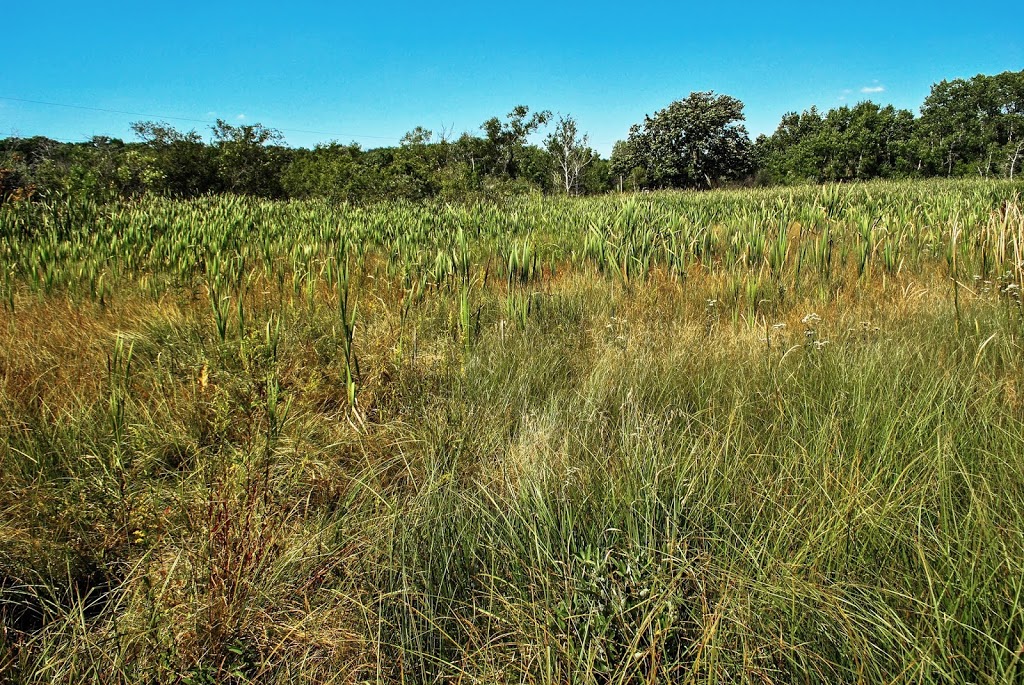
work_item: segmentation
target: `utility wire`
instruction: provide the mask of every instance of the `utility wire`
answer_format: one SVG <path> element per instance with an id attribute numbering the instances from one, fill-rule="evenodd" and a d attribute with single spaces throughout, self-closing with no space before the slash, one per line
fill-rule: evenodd
<path id="1" fill-rule="evenodd" d="M 207 120 L 134 112 L 103 108 L 76 105 L 4 96 L 0 96 L 0 100 L 92 111 L 142 117 L 161 120 L 170 120 L 213 125 L 217 122 Z M 397 141 L 395 137 L 319 131 L 299 129 L 278 128 L 281 132 L 301 133 L 317 135 L 335 136 L 341 138 L 362 138 Z"/>

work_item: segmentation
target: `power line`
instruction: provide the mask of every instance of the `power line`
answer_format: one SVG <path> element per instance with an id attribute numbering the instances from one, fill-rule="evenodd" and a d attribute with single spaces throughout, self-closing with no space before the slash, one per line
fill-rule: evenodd
<path id="1" fill-rule="evenodd" d="M 1 100 L 75 109 L 149 118 L 152 119 L 180 121 L 210 125 L 214 125 L 216 122 L 207 120 L 127 111 L 35 100 L 4 96 L 0 96 Z M 319 131 L 299 129 L 278 128 L 281 132 L 302 133 L 316 135 L 335 136 L 341 138 L 364 138 L 397 141 L 396 137 Z"/>

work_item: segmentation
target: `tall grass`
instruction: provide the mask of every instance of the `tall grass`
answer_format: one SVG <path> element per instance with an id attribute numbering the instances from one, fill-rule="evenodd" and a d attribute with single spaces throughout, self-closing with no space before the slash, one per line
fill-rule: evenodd
<path id="1" fill-rule="evenodd" d="M 574 199 L 527 199 L 505 205 L 356 207 L 214 198 L 107 206 L 3 206 L 0 214 L 0 567 L 0 674 L 10 682 L 666 683 L 689 682 L 1020 682 L 1024 677 L 1024 360 L 1021 353 L 1024 226 L 1018 184 L 960 181 Z"/>

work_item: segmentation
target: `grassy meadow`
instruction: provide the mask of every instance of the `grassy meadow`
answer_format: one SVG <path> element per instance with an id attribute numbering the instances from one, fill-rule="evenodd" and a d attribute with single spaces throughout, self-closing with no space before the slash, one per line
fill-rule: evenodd
<path id="1" fill-rule="evenodd" d="M 0 205 L 0 680 L 15 683 L 1018 683 L 1024 674 L 1024 183 L 962 180 L 572 198 L 532 197 L 469 205 L 390 203 L 368 207 L 226 198 Z"/>

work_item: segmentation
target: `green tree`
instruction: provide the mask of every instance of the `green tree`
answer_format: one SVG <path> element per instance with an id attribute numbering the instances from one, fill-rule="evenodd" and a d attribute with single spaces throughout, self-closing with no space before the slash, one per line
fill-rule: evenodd
<path id="1" fill-rule="evenodd" d="M 181 132 L 163 122 L 141 121 L 132 123 L 131 128 L 143 143 L 147 152 L 146 158 L 152 169 L 148 187 L 158 192 L 175 197 L 192 197 L 221 190 L 216 150 L 205 143 L 196 131 Z"/>
<path id="2" fill-rule="evenodd" d="M 518 163 L 519 169 L 517 178 L 506 184 L 505 191 L 513 193 L 528 193 L 537 190 L 547 193 L 554 192 L 553 174 L 554 164 L 552 157 L 546 149 L 536 145 L 526 145 L 520 150 Z"/>
<path id="3" fill-rule="evenodd" d="M 945 80 L 933 85 L 930 93 L 921 107 L 921 116 L 918 128 L 918 138 L 922 159 L 929 172 L 950 176 L 965 171 L 964 167 L 980 157 L 984 144 L 984 136 L 978 121 L 979 108 L 978 91 L 973 82 L 962 79 Z"/>
<path id="4" fill-rule="evenodd" d="M 1002 174 L 1012 179 L 1021 167 L 1024 156 L 1024 70 L 1017 72 L 1004 72 L 987 79 L 986 98 L 989 104 L 991 114 L 989 134 L 989 147 Z"/>
<path id="5" fill-rule="evenodd" d="M 583 171 L 579 180 L 579 187 L 581 192 L 588 195 L 604 193 L 612 188 L 612 175 L 609 160 L 601 158 L 595 150 L 593 160 Z"/>
<path id="6" fill-rule="evenodd" d="M 929 172 L 946 175 L 978 174 L 983 176 L 998 175 L 1013 176 L 1019 168 L 1024 149 L 1024 71 L 1008 72 L 992 76 L 978 75 L 969 79 L 944 80 L 934 85 L 923 105 L 917 136 L 923 162 Z"/>
<path id="7" fill-rule="evenodd" d="M 825 156 L 821 161 L 823 181 L 862 180 L 879 177 L 889 177 L 904 174 L 911 169 L 910 144 L 913 133 L 913 116 L 908 110 L 896 110 L 891 104 L 883 108 L 873 102 L 865 101 L 852 107 L 844 106 L 831 110 L 826 116 L 818 133 L 817 150 Z"/>
<path id="8" fill-rule="evenodd" d="M 582 173 L 595 160 L 596 154 L 589 146 L 589 138 L 587 134 L 580 135 L 576 121 L 571 115 L 560 116 L 555 125 L 554 130 L 545 140 L 545 146 L 552 159 L 557 178 L 557 184 L 566 194 L 579 193 L 579 184 Z"/>
<path id="9" fill-rule="evenodd" d="M 721 182 L 742 178 L 751 170 L 751 143 L 744 125 L 743 102 L 728 95 L 717 95 L 709 91 L 691 93 L 687 98 L 672 103 L 652 116 L 647 116 L 642 125 L 635 125 L 631 128 L 626 151 L 633 167 L 642 167 L 646 173 L 646 184 L 658 187 L 712 187 Z"/>
<path id="10" fill-rule="evenodd" d="M 865 101 L 852 107 L 844 106 L 836 108 L 823 115 L 814 106 L 800 114 L 791 112 L 784 115 L 775 133 L 770 137 L 760 137 L 756 143 L 754 156 L 758 167 L 758 180 L 763 183 L 792 183 L 837 181 L 910 175 L 913 171 L 915 157 L 913 152 L 914 118 L 909 111 Z"/>
<path id="11" fill-rule="evenodd" d="M 421 126 L 416 126 L 414 129 L 404 134 L 400 142 L 402 146 L 424 146 L 430 144 L 433 137 L 433 132 Z"/>
<path id="12" fill-rule="evenodd" d="M 62 145 L 56 141 L 42 136 L 35 136 L 30 138 L 10 137 L 0 141 L 0 202 L 13 199 L 30 199 L 47 189 L 39 187 L 41 181 L 36 172 L 39 165 L 52 156 Z"/>
<path id="13" fill-rule="evenodd" d="M 530 115 L 528 106 L 518 105 L 509 112 L 504 123 L 494 116 L 483 123 L 481 127 L 485 134 L 485 147 L 484 162 L 486 163 L 485 172 L 492 173 L 508 178 L 518 178 L 520 170 L 519 162 L 529 136 L 550 120 L 551 112 L 546 110 L 537 112 Z"/>
<path id="14" fill-rule="evenodd" d="M 609 171 L 613 179 L 614 184 L 620 192 L 627 190 L 636 191 L 646 186 L 646 174 L 644 170 L 643 162 L 631 140 L 615 142 L 609 162 Z"/>
<path id="15" fill-rule="evenodd" d="M 378 196 L 381 184 L 377 172 L 366 165 L 363 152 L 358 144 L 343 145 L 333 142 L 316 146 L 314 150 L 298 150 L 282 172 L 281 183 L 284 191 L 290 197 L 300 198 L 321 197 L 337 202 L 355 202 Z"/>
<path id="16" fill-rule="evenodd" d="M 233 126 L 219 118 L 212 129 L 218 155 L 220 176 L 226 190 L 236 193 L 269 197 L 278 197 L 284 195 L 279 176 L 289 160 L 289 152 L 283 146 L 283 136 L 279 131 L 258 124 Z"/>
<path id="17" fill-rule="evenodd" d="M 819 135 L 824 124 L 824 117 L 814 106 L 802 113 L 790 112 L 784 114 L 774 134 L 770 137 L 760 136 L 754 146 L 754 155 L 760 181 L 766 183 L 790 183 L 822 180 L 822 162 L 820 153 L 821 143 Z"/>

